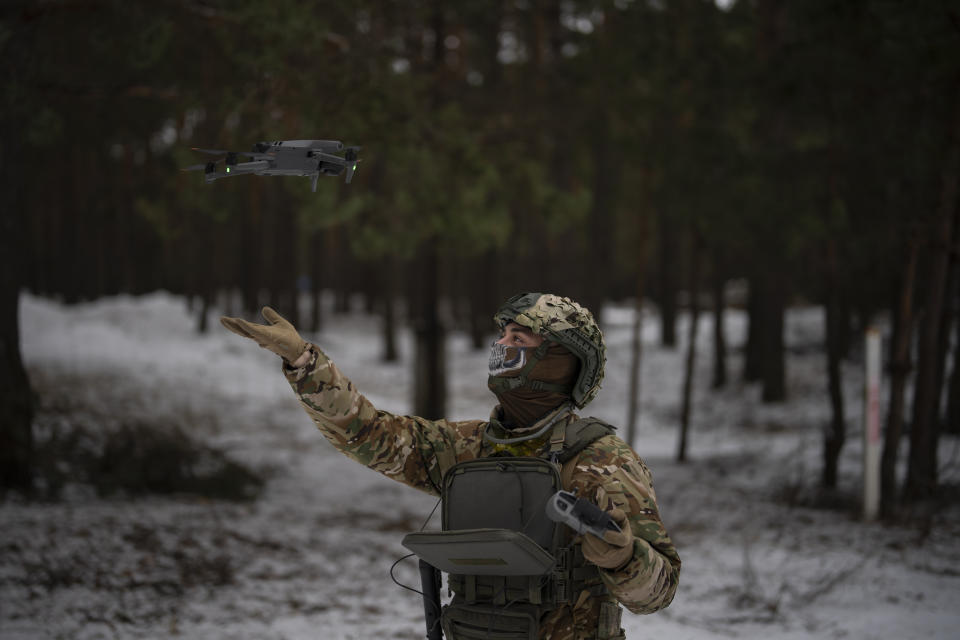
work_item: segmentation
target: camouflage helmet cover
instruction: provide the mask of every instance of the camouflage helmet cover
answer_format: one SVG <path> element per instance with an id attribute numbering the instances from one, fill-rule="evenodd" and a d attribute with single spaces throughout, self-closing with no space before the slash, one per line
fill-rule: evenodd
<path id="1" fill-rule="evenodd" d="M 576 406 L 581 409 L 597 395 L 603 376 L 606 350 L 601 331 L 590 311 L 568 298 L 551 294 L 533 293 L 522 293 L 509 298 L 494 315 L 494 321 L 501 329 L 511 321 L 524 326 L 547 339 L 560 344 L 573 353 L 580 361 L 581 365 L 579 374 L 571 395 Z"/>

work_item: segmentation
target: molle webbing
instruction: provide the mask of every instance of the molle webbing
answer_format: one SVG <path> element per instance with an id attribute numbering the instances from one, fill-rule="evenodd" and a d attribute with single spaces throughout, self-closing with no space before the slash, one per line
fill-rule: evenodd
<path id="1" fill-rule="evenodd" d="M 460 601 L 467 604 L 486 603 L 497 605 L 519 602 L 541 605 L 544 611 L 572 602 L 585 589 L 595 596 L 607 593 L 597 567 L 585 562 L 578 546 L 560 549 L 567 557 L 574 556 L 573 565 L 562 568 L 560 561 L 554 573 L 544 576 L 484 576 L 448 574 L 448 588 L 459 596 Z"/>
<path id="2" fill-rule="evenodd" d="M 507 607 L 494 605 L 467 605 L 452 603 L 445 606 L 441 618 L 444 636 L 448 640 L 467 640 L 488 639 L 511 640 L 537 640 L 539 636 L 539 620 L 541 612 L 538 606 L 515 603 Z"/>

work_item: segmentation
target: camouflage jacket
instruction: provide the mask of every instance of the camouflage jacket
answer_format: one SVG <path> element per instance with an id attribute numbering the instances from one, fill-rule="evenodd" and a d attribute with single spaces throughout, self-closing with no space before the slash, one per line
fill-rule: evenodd
<path id="1" fill-rule="evenodd" d="M 476 420 L 464 421 L 428 420 L 420 417 L 398 416 L 375 408 L 319 348 L 311 344 L 313 355 L 307 365 L 297 370 L 284 366 L 284 372 L 305 410 L 333 446 L 352 459 L 395 480 L 439 497 L 444 473 L 459 462 L 495 454 L 494 447 L 482 439 L 488 421 Z M 565 467 L 562 477 L 570 479 L 567 490 L 576 489 L 579 496 L 589 498 L 607 510 L 616 506 L 627 512 L 634 539 L 634 558 L 620 570 L 599 570 L 611 594 L 631 612 L 642 614 L 654 612 L 669 605 L 677 589 L 680 559 L 660 519 L 650 471 L 634 451 L 618 437 L 609 434 L 591 444 L 566 465 L 574 465 L 572 473 Z M 568 640 L 595 638 L 601 599 L 583 592 L 573 605 L 554 610 L 541 623 L 541 637 Z"/>

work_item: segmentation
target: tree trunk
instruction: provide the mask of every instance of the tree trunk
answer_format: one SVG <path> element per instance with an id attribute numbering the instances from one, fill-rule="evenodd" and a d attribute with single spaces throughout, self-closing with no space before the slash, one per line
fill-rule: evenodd
<path id="1" fill-rule="evenodd" d="M 23 216 L 19 201 L 21 193 L 20 180 L 15 177 L 17 152 L 0 154 L 0 174 L 8 176 L 5 194 L 8 203 L 0 212 L 0 253 L 4 263 L 0 271 L 0 418 L 0 487 L 30 492 L 32 488 L 33 441 L 32 431 L 33 405 L 30 384 L 21 359 L 19 325 L 19 296 L 23 274 L 22 263 Z M 15 135 L 4 137 L 9 143 L 19 138 Z"/>
<path id="2" fill-rule="evenodd" d="M 949 383 L 945 422 L 943 432 L 956 435 L 960 434 L 960 318 L 954 313 L 954 336 L 952 362 L 952 370 Z M 954 305 L 960 298 L 960 289 L 954 296 Z"/>
<path id="3" fill-rule="evenodd" d="M 894 329 L 891 341 L 890 370 L 890 398 L 884 437 L 884 444 L 881 460 L 881 516 L 890 517 L 897 500 L 896 466 L 899 445 L 903 429 L 906 384 L 911 367 L 911 337 L 913 333 L 913 294 L 919 249 L 919 238 L 914 234 L 909 241 L 899 299 L 895 313 Z"/>
<path id="4" fill-rule="evenodd" d="M 782 281 L 774 276 L 768 275 L 764 277 L 765 291 L 761 299 L 764 306 L 762 317 L 764 324 L 762 331 L 761 362 L 761 371 L 763 384 L 762 401 L 766 403 L 781 402 L 786 399 L 785 366 L 784 323 L 786 293 Z"/>
<path id="5" fill-rule="evenodd" d="M 830 426 L 824 433 L 823 468 L 822 483 L 824 487 L 832 489 L 837 487 L 838 459 L 845 442 L 845 420 L 841 370 L 842 348 L 842 311 L 840 307 L 841 293 L 839 287 L 839 274 L 836 241 L 832 238 L 828 241 L 827 256 L 827 296 L 825 311 L 828 389 L 832 414 Z"/>
<path id="6" fill-rule="evenodd" d="M 352 276 L 354 265 L 349 252 L 344 250 L 344 230 L 342 226 L 335 226 L 330 228 L 325 232 L 326 240 L 326 263 L 328 267 L 327 281 L 332 283 L 331 287 L 334 293 L 333 308 L 334 314 L 343 314 L 350 311 L 350 292 L 352 288 Z"/>
<path id="7" fill-rule="evenodd" d="M 248 207 L 244 218 L 241 245 L 242 258 L 240 262 L 242 266 L 241 282 L 242 306 L 245 315 L 252 315 L 259 312 L 259 292 L 261 285 L 260 277 L 262 264 L 261 236 L 260 226 L 261 222 L 260 202 L 261 198 L 261 180 L 251 180 L 249 184 L 249 196 Z"/>
<path id="8" fill-rule="evenodd" d="M 610 117 L 602 108 L 595 116 L 593 139 L 594 165 L 593 197 L 589 226 L 591 268 L 580 271 L 586 280 L 581 283 L 581 289 L 584 293 L 581 303 L 593 313 L 597 321 L 601 321 L 601 309 L 605 292 L 602 287 L 596 286 L 594 279 L 597 273 L 611 274 L 613 266 L 613 209 L 622 165 L 614 157 L 616 145 L 611 143 L 611 128 Z M 600 105 L 606 105 L 606 101 L 600 101 Z"/>
<path id="9" fill-rule="evenodd" d="M 915 381 L 913 416 L 911 427 L 909 462 L 905 492 L 907 497 L 914 500 L 932 499 L 937 483 L 938 406 L 939 389 L 935 389 L 939 339 L 942 310 L 947 292 L 946 288 L 955 219 L 959 210 L 957 201 L 958 181 L 960 177 L 960 109 L 958 109 L 943 171 L 938 215 L 931 240 L 932 258 L 918 352 L 917 375 Z"/>
<path id="10" fill-rule="evenodd" d="M 938 434 L 945 431 L 947 418 L 942 394 L 950 392 L 947 382 L 947 366 L 950 355 L 951 335 L 957 312 L 957 286 L 960 281 L 960 270 L 957 258 L 960 252 L 960 217 L 954 221 L 952 245 L 949 250 L 950 261 L 944 297 L 937 350 L 937 359 L 934 385 L 934 420 L 936 424 L 936 430 Z"/>
<path id="11" fill-rule="evenodd" d="M 444 373 L 445 331 L 439 315 L 439 285 L 440 262 L 435 241 L 429 241 L 423 244 L 423 254 L 420 260 L 420 282 L 419 297 L 412 312 L 416 345 L 414 384 L 414 414 L 429 419 L 440 419 L 444 417 L 446 400 L 446 382 Z"/>
<path id="12" fill-rule="evenodd" d="M 62 193 L 61 204 L 61 220 L 64 227 L 65 237 L 74 240 L 63 243 L 60 256 L 62 267 L 60 274 L 63 288 L 64 300 L 67 304 L 79 303 L 83 298 L 83 279 L 84 265 L 81 250 L 83 244 L 85 227 L 80 223 L 84 218 L 83 212 L 79 210 L 82 205 L 80 196 L 82 179 L 80 174 L 82 169 L 66 173 L 70 177 L 63 180 L 62 188 L 58 190 Z M 63 153 L 68 163 L 82 162 L 72 153 Z"/>
<path id="13" fill-rule="evenodd" d="M 308 258 L 310 274 L 311 292 L 311 306 L 310 331 L 319 332 L 323 326 L 323 310 L 322 306 L 323 286 L 325 275 L 324 262 L 326 233 L 322 231 L 314 231 L 311 238 Z"/>
<path id="14" fill-rule="evenodd" d="M 197 239 L 214 237 L 213 226 L 209 218 L 200 214 L 194 222 L 198 230 L 196 236 L 190 240 L 194 247 L 191 253 L 193 257 L 193 271 L 191 275 L 196 292 L 200 298 L 200 302 L 197 319 L 197 332 L 205 335 L 209 330 L 208 316 L 214 301 L 215 293 L 215 288 L 212 256 L 207 252 L 201 251 Z"/>
<path id="15" fill-rule="evenodd" d="M 762 301 L 762 294 L 759 276 L 754 276 L 749 280 L 748 301 L 747 305 L 748 323 L 746 343 L 744 349 L 744 358 L 743 379 L 747 382 L 756 382 L 762 379 L 762 345 L 764 341 L 762 333 L 766 325 L 762 316 L 765 307 Z"/>
<path id="16" fill-rule="evenodd" d="M 207 291 L 201 295 L 201 304 L 198 312 L 197 325 L 197 331 L 201 334 L 206 334 L 209 328 L 208 317 L 212 306 L 213 296 L 211 292 Z"/>
<path id="17" fill-rule="evenodd" d="M 4 489 L 14 489 L 29 492 L 32 488 L 33 442 L 32 430 L 33 408 L 32 393 L 27 375 L 22 363 L 19 341 L 18 317 L 19 285 L 18 281 L 20 269 L 11 267 L 15 257 L 13 242 L 1 242 L 0 248 L 7 257 L 7 264 L 0 275 L 0 417 L 0 486 Z M 8 218 L 12 212 L 7 210 L 0 220 L 0 235 L 12 240 L 17 237 Z"/>
<path id="18" fill-rule="evenodd" d="M 411 310 L 415 337 L 414 380 L 414 411 L 416 415 L 429 419 L 440 419 L 444 417 L 446 405 L 445 349 L 445 329 L 440 317 L 440 291 L 441 263 L 438 247 L 440 242 L 438 237 L 427 237 L 421 244 L 415 301 Z M 445 12 L 442 0 L 432 0 L 430 20 L 434 34 L 432 65 L 433 76 L 430 108 L 435 111 L 439 110 L 445 100 L 444 73 L 445 43 Z"/>
<path id="19" fill-rule="evenodd" d="M 631 339 L 631 360 L 629 382 L 628 411 L 626 423 L 626 442 L 632 447 L 636 441 L 639 428 L 639 421 L 641 410 L 641 379 L 643 318 L 642 298 L 639 294 L 635 300 L 634 311 L 635 311 Z M 639 282 L 642 276 L 638 276 L 638 293 L 642 291 L 642 286 Z"/>
<path id="20" fill-rule="evenodd" d="M 389 258 L 386 271 L 381 273 L 380 277 L 384 280 L 382 289 L 383 301 L 383 341 L 384 347 L 383 358 L 384 362 L 396 362 L 399 358 L 397 342 L 396 300 L 399 266 L 397 257 Z"/>
<path id="21" fill-rule="evenodd" d="M 34 450 L 32 423 L 34 409 L 32 392 L 21 356 L 19 326 L 19 294 L 24 282 L 24 248 L 26 241 L 22 177 L 24 162 L 22 156 L 23 127 L 19 112 L 28 108 L 23 104 L 6 105 L 0 112 L 0 130 L 5 147 L 0 156 L 0 184 L 3 188 L 4 202 L 0 209 L 0 490 L 13 489 L 30 493 L 33 487 L 33 462 Z M 8 26 L 5 51 L 11 52 L 0 72 L 4 87 L 21 85 L 29 71 L 25 64 L 31 60 L 30 40 L 33 35 L 28 25 L 22 24 L 22 19 L 12 19 L 12 32 Z"/>
<path id="22" fill-rule="evenodd" d="M 467 300 L 472 347 L 478 350 L 489 347 L 488 338 L 494 330 L 492 318 L 494 312 L 503 301 L 499 299 L 499 293 L 497 289 L 498 273 L 497 253 L 493 250 L 489 250 L 480 257 L 470 261 L 469 276 L 474 284 L 473 290 L 469 292 Z"/>
<path id="23" fill-rule="evenodd" d="M 744 378 L 748 381 L 761 381 L 763 385 L 762 398 L 763 402 L 780 402 L 786 398 L 784 343 L 783 339 L 785 304 L 786 296 L 783 285 L 771 271 L 751 278 L 748 307 L 749 317 L 749 324 L 744 367 Z"/>
<path id="24" fill-rule="evenodd" d="M 359 289 L 363 296 L 363 311 L 368 315 L 376 315 L 380 300 L 383 295 L 380 273 L 384 262 L 380 261 L 376 264 L 369 260 L 364 260 L 359 263 L 361 277 L 359 285 Z"/>
<path id="25" fill-rule="evenodd" d="M 700 265 L 701 244 L 699 234 L 695 232 L 691 253 L 691 260 L 689 294 L 689 314 L 688 341 L 682 399 L 680 434 L 677 455 L 677 462 L 686 462 L 687 441 L 692 410 L 693 381 L 695 369 L 696 343 L 699 320 L 699 288 L 698 284 Z"/>
<path id="26" fill-rule="evenodd" d="M 628 404 L 628 412 L 626 424 L 626 441 L 632 446 L 636 439 L 639 425 L 641 394 L 642 336 L 643 324 L 643 301 L 645 294 L 646 274 L 649 242 L 647 236 L 648 227 L 646 214 L 641 211 L 638 225 L 637 252 L 635 294 L 635 313 L 631 339 L 631 357 Z"/>
<path id="27" fill-rule="evenodd" d="M 658 298 L 661 324 L 661 345 L 665 347 L 676 347 L 676 293 L 678 276 L 676 258 L 678 251 L 677 232 L 674 224 L 667 213 L 661 213 L 659 223 L 659 294 Z"/>
<path id="28" fill-rule="evenodd" d="M 267 184 L 272 188 L 269 192 L 270 209 L 266 217 L 268 229 L 266 235 L 269 243 L 267 264 L 268 268 L 267 280 L 271 305 L 283 316 L 295 325 L 299 325 L 299 299 L 297 283 L 298 257 L 298 246 L 296 242 L 296 223 L 290 202 L 290 196 L 278 180 Z"/>
<path id="29" fill-rule="evenodd" d="M 719 260 L 715 260 L 712 282 L 713 313 L 714 317 L 713 332 L 713 342 L 714 350 L 712 388 L 717 389 L 724 387 L 727 381 L 727 371 L 725 325 L 725 297 L 724 292 L 725 280 Z"/>

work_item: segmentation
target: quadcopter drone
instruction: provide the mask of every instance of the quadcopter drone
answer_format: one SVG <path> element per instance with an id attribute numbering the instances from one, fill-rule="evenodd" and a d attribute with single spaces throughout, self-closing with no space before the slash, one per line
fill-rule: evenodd
<path id="1" fill-rule="evenodd" d="M 311 176 L 312 191 L 316 192 L 319 175 L 339 176 L 346 171 L 345 183 L 350 183 L 359 162 L 357 155 L 360 146 L 346 147 L 344 157 L 334 154 L 344 149 L 342 142 L 334 140 L 284 140 L 286 141 L 257 142 L 250 152 L 236 152 L 223 150 L 192 148 L 197 152 L 225 156 L 218 160 L 186 167 L 184 171 L 203 170 L 207 184 L 221 178 L 250 174 L 259 175 L 278 175 Z M 239 162 L 241 156 L 248 157 L 249 161 Z M 224 165 L 221 171 L 218 166 L 222 161 Z"/>

